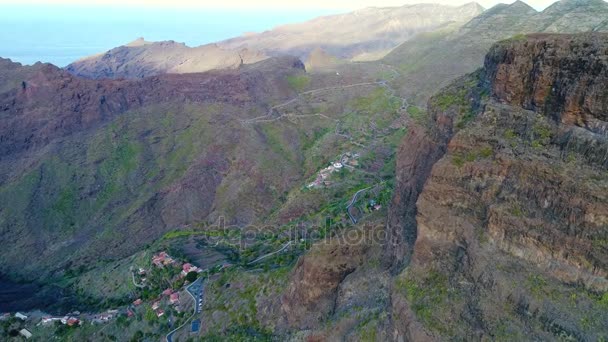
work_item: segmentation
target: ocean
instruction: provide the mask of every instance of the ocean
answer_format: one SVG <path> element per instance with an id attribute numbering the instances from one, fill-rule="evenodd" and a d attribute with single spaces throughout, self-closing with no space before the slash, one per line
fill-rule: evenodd
<path id="1" fill-rule="evenodd" d="M 29 5 L 0 5 L 0 56 L 24 64 L 32 64 L 39 61 L 52 63 L 62 67 L 80 58 L 103 52 L 142 37 L 149 41 L 172 40 L 194 46 L 210 43 L 237 36 L 247 32 L 260 32 L 283 24 L 308 20 L 321 15 L 333 14 L 335 11 L 322 10 L 288 11 L 189 10 L 127 7 L 121 8 L 112 7 Z"/>

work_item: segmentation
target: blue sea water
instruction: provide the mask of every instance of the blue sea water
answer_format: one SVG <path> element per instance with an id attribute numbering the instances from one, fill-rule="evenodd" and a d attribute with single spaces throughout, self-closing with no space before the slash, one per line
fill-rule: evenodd
<path id="1" fill-rule="evenodd" d="M 62 67 L 80 58 L 103 52 L 141 37 L 149 41 L 172 40 L 194 46 L 218 41 L 240 35 L 245 32 L 259 32 L 270 29 L 278 25 L 308 20 L 318 16 L 336 13 L 328 10 L 286 11 L 269 11 L 209 10 L 197 9 L 193 10 L 157 8 L 75 6 L 27 5 L 0 5 L 0 57 L 8 58 L 24 64 L 32 64 L 38 61 L 49 62 Z"/>

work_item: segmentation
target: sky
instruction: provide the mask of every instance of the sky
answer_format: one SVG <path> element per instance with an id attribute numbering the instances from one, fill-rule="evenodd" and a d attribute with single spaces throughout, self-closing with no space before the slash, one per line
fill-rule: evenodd
<path id="1" fill-rule="evenodd" d="M 311 0 L 301 1 L 279 0 L 168 0 L 89 0 L 85 1 L 79 0 L 0 0 L 0 4 L 17 4 L 21 5 L 34 4 L 59 5 L 57 4 L 78 5 L 85 3 L 89 5 L 120 6 L 129 6 L 138 7 L 142 6 L 151 7 L 167 7 L 179 9 L 190 8 L 217 9 L 254 9 L 259 10 L 263 9 L 286 10 L 298 9 L 339 10 L 347 11 L 372 6 L 398 6 L 410 3 L 431 2 L 452 5 L 461 5 L 472 0 Z M 523 0 L 536 9 L 543 9 L 556 1 L 554 0 Z M 514 0 L 476 0 L 483 6 L 488 8 L 499 3 L 510 3 Z"/>

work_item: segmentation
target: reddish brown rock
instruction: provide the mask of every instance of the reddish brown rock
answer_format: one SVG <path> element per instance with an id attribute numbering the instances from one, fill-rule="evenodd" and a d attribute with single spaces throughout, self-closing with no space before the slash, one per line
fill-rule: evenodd
<path id="1" fill-rule="evenodd" d="M 515 340 L 554 339 L 561 336 L 582 340 L 593 340 L 606 333 L 606 327 L 599 323 L 608 319 L 600 299 L 608 289 L 608 233 L 607 118 L 608 95 L 601 85 L 606 84 L 608 35 L 586 34 L 582 35 L 540 35 L 498 43 L 487 56 L 485 70 L 478 72 L 480 83 L 474 75 L 461 80 L 438 94 L 429 102 L 430 121 L 425 130 L 417 130 L 404 141 L 398 160 L 398 183 L 391 213 L 389 231 L 416 236 L 415 242 L 393 239 L 385 259 L 397 271 L 407 267 L 398 277 L 392 296 L 393 327 L 397 339 L 414 339 L 413 335 L 445 339 L 481 340 L 500 337 Z M 481 96 L 487 90 L 491 96 L 477 105 L 474 87 Z M 432 165 L 414 172 L 421 159 Z M 399 207 L 416 201 L 415 209 Z M 593 322 L 590 328 L 584 324 L 591 316 Z"/>

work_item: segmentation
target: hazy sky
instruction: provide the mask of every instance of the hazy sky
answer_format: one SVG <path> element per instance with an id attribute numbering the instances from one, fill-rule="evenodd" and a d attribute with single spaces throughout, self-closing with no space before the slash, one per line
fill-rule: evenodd
<path id="1" fill-rule="evenodd" d="M 302 1 L 280 0 L 90 0 L 86 1 L 78 0 L 0 0 L 0 4 L 54 4 L 103 5 L 122 6 L 126 5 L 135 6 L 158 6 L 184 9 L 193 7 L 215 9 L 231 9 L 236 8 L 243 9 L 247 8 L 264 9 L 275 9 L 279 10 L 292 9 L 317 9 L 350 10 L 373 6 L 397 6 L 406 4 L 426 2 L 433 3 L 440 3 L 454 5 L 459 5 L 472 1 L 468 0 L 310 0 Z M 528 4 L 538 9 L 542 9 L 556 1 L 554 0 L 526 0 Z M 483 6 L 488 8 L 498 3 L 510 3 L 514 0 L 476 0 Z"/>

